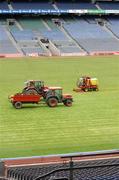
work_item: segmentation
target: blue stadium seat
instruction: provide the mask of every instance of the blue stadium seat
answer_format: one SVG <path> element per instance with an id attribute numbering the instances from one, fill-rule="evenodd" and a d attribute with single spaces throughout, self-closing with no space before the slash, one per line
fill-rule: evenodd
<path id="1" fill-rule="evenodd" d="M 119 10 L 119 2 L 98 2 L 98 4 L 101 9 L 114 10 Z"/>
<path id="2" fill-rule="evenodd" d="M 0 1 L 0 10 L 9 10 L 8 3 L 6 1 L 2 1 L 1 3 Z"/>
<path id="3" fill-rule="evenodd" d="M 72 3 L 67 2 L 69 3 L 56 3 L 56 4 L 59 10 L 60 9 L 97 9 L 97 8 L 94 4 L 87 2 Z"/>
<path id="4" fill-rule="evenodd" d="M 43 10 L 47 10 L 48 9 L 53 10 L 54 8 L 51 3 L 36 2 L 11 2 L 11 4 L 14 10 L 20 10 L 18 9 L 22 10 L 26 9 L 27 10 L 29 9 L 40 10 L 38 9 Z"/>

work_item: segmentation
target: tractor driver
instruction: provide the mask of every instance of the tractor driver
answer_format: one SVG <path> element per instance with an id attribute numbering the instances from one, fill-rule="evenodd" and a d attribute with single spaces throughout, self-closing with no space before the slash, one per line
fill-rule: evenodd
<path id="1" fill-rule="evenodd" d="M 28 87 L 33 88 L 35 87 L 34 82 L 35 81 L 29 81 L 27 85 Z"/>

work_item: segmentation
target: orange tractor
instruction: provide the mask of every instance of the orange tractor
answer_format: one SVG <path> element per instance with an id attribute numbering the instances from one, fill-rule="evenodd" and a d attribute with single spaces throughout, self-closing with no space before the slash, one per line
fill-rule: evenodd
<path id="1" fill-rule="evenodd" d="M 50 87 L 44 86 L 44 81 L 35 80 L 31 80 L 26 82 L 26 86 L 23 90 L 22 93 L 18 93 L 9 97 L 10 101 L 16 109 L 20 109 L 22 106 L 22 104 L 29 103 L 34 103 L 38 104 L 38 103 L 42 102 L 46 103 L 49 107 L 55 107 L 59 104 L 57 103 L 62 103 L 66 106 L 72 106 L 72 104 L 73 100 L 72 95 L 68 94 L 62 94 L 62 88 L 60 87 Z"/>
<path id="2" fill-rule="evenodd" d="M 98 82 L 97 78 L 92 78 L 88 76 L 82 76 L 82 77 L 78 79 L 76 84 L 77 86 L 77 88 L 72 89 L 77 92 L 81 92 L 84 91 L 82 92 L 94 91 L 98 91 L 99 90 L 98 86 Z"/>

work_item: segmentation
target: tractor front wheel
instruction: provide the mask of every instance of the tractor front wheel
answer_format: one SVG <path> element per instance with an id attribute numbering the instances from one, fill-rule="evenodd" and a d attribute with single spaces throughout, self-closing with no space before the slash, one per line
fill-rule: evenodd
<path id="1" fill-rule="evenodd" d="M 56 98 L 52 97 L 48 99 L 47 102 L 48 106 L 51 107 L 56 107 L 58 103 L 58 100 Z"/>
<path id="2" fill-rule="evenodd" d="M 69 107 L 72 106 L 72 100 L 70 99 L 68 99 L 64 101 L 64 105 Z"/>
<path id="3" fill-rule="evenodd" d="M 87 88 L 85 88 L 84 91 L 87 92 L 90 90 Z"/>
<path id="4" fill-rule="evenodd" d="M 16 102 L 15 101 L 14 106 L 16 109 L 21 109 L 22 105 L 22 103 L 20 102 Z"/>

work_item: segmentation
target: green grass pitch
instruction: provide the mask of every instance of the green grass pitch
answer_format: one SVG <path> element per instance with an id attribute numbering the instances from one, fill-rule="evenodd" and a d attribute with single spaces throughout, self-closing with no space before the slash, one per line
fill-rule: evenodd
<path id="1" fill-rule="evenodd" d="M 98 57 L 54 58 L 35 58 L 1 59 L 0 62 L 0 158 L 7 157 L 35 156 L 39 155 L 56 154 L 78 152 L 114 149 L 119 149 L 119 56 L 111 56 L 109 57 Z M 46 85 L 53 86 L 62 86 L 64 90 L 64 93 L 72 93 L 74 100 L 72 107 L 66 107 L 60 104 L 57 108 L 50 108 L 45 105 L 25 105 L 23 109 L 18 110 L 14 109 L 8 100 L 8 96 L 22 90 L 24 86 L 24 81 L 29 79 L 33 79 L 44 80 Z M 89 75 L 93 77 L 97 77 L 99 80 L 99 84 L 100 92 L 76 93 L 71 90 L 75 87 L 75 85 L 77 78 L 83 75 Z"/>

